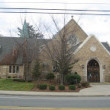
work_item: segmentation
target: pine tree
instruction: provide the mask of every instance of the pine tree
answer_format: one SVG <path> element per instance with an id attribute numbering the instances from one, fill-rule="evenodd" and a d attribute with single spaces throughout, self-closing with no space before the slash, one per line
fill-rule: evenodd
<path id="1" fill-rule="evenodd" d="M 22 28 L 22 29 L 18 27 L 18 33 L 19 31 L 18 35 L 21 37 L 26 38 L 40 38 L 44 36 L 36 30 L 33 26 L 34 25 L 30 25 L 30 24 L 25 21 L 27 20 L 25 20 L 23 25 Z"/>
<path id="2" fill-rule="evenodd" d="M 41 68 L 39 60 L 37 59 L 34 66 L 32 73 L 34 81 L 35 80 L 37 80 L 41 74 Z"/>

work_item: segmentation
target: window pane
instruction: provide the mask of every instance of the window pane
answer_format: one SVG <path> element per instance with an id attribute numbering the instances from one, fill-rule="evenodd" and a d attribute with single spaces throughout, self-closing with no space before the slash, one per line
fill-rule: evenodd
<path id="1" fill-rule="evenodd" d="M 15 73 L 15 66 L 13 66 L 13 73 Z"/>
<path id="2" fill-rule="evenodd" d="M 19 71 L 19 66 L 17 66 L 16 69 L 16 73 L 20 72 Z"/>
<path id="3" fill-rule="evenodd" d="M 9 73 L 11 73 L 11 66 L 9 66 Z"/>

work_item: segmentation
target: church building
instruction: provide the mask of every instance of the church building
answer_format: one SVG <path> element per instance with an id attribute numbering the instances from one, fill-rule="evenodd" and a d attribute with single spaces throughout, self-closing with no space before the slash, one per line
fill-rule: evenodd
<path id="1" fill-rule="evenodd" d="M 59 33 L 63 33 L 65 28 L 67 34 L 65 34 L 67 39 L 70 46 L 73 46 L 73 51 L 74 59 L 78 59 L 78 62 L 73 65 L 72 71 L 73 73 L 76 72 L 81 76 L 82 81 L 95 82 L 110 82 L 110 47 L 108 43 L 106 42 L 100 42 L 94 35 L 90 36 L 87 35 L 82 29 L 75 21 L 74 19 L 71 19 L 57 34 L 53 40 L 53 42 L 56 42 L 56 46 L 60 44 L 57 43 L 60 36 Z M 50 62 L 47 60 L 45 60 L 46 63 L 47 61 L 50 66 Z M 52 47 L 51 40 L 49 46 Z M 56 73 L 56 77 L 60 75 Z M 53 52 L 55 49 L 54 47 Z M 75 45 L 74 43 L 75 40 Z M 44 52 L 43 54 L 45 54 Z M 44 59 L 43 60 L 44 62 Z"/>
<path id="2" fill-rule="evenodd" d="M 73 52 L 75 60 L 76 59 L 78 59 L 78 62 L 74 64 L 72 71 L 72 72 L 76 72 L 81 76 L 82 80 L 82 81 L 95 82 L 110 82 L 110 47 L 108 43 L 106 42 L 101 42 L 94 36 L 88 36 L 82 29 L 75 21 L 74 19 L 71 19 L 65 26 L 66 29 L 68 34 L 65 36 L 69 39 L 68 40 L 69 45 L 74 46 Z M 23 54 L 18 54 L 16 53 L 20 52 L 15 49 L 19 46 L 17 46 L 19 43 L 24 44 L 23 39 L 23 38 L 4 37 L 0 37 L 0 77 L 3 78 L 11 77 L 22 78 L 24 77 L 24 63 Z M 45 54 L 42 49 L 42 46 L 44 49 L 43 42 L 39 39 L 41 52 L 41 56 Z M 48 63 L 51 67 L 51 65 L 48 60 L 42 57 L 41 58 L 41 59 L 45 64 Z M 28 39 L 29 45 L 33 45 L 35 41 L 35 39 Z M 57 38 L 59 38 L 59 34 L 58 33 L 62 33 L 63 29 L 62 29 L 54 36 Z M 51 39 L 48 43 L 51 43 L 52 41 Z M 76 41 L 76 42 L 74 45 L 73 42 Z M 52 40 L 54 41 L 55 39 Z M 30 62 L 32 62 L 31 60 Z M 32 51 L 32 48 L 31 49 Z M 51 68 L 52 70 L 52 67 Z M 46 69 L 45 70 L 46 72 Z"/>

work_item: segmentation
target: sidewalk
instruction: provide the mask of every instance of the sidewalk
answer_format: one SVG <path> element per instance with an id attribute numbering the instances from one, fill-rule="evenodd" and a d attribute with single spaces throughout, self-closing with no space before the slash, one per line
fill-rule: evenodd
<path id="1" fill-rule="evenodd" d="M 96 85 L 98 84 L 91 84 L 91 87 L 90 88 L 86 88 L 79 91 L 81 92 L 40 92 L 26 91 L 6 91 L 0 90 L 0 95 L 16 95 L 31 96 L 73 96 L 75 97 L 80 96 L 78 97 L 82 96 L 81 97 L 89 96 L 93 97 L 91 96 L 110 96 L 110 85 L 108 84 L 101 85 L 103 84 L 99 85 L 101 84 Z"/>

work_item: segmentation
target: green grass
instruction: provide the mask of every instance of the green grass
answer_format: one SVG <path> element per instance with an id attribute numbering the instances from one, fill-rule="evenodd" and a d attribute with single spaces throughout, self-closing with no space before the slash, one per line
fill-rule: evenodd
<path id="1" fill-rule="evenodd" d="M 29 91 L 34 87 L 34 83 L 22 82 L 16 82 L 11 79 L 0 79 L 0 90 L 8 90 L 21 91 Z"/>

